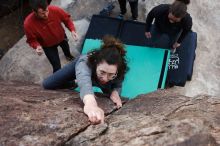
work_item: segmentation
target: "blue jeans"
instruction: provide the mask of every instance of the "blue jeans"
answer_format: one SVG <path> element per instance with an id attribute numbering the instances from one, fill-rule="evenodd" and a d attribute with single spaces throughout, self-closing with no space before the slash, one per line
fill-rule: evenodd
<path id="1" fill-rule="evenodd" d="M 64 68 L 60 69 L 50 76 L 45 79 L 42 84 L 42 86 L 46 89 L 52 89 L 50 90 L 59 89 L 72 88 L 76 87 L 75 78 L 76 80 L 75 70 L 75 66 L 78 59 L 77 57 L 76 59 L 71 62 L 63 67 Z"/>

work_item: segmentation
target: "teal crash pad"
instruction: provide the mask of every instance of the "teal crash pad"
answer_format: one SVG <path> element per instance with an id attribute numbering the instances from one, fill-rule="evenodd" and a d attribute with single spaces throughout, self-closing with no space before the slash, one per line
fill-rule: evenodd
<path id="1" fill-rule="evenodd" d="M 130 45 L 125 45 L 127 51 L 126 58 L 128 63 L 129 69 L 125 77 L 125 79 L 123 83 L 121 96 L 126 97 L 130 99 L 135 98 L 137 95 L 149 93 L 155 91 L 159 88 L 163 89 L 165 86 L 165 82 L 167 74 L 168 64 L 168 60 L 170 55 L 170 51 L 165 49 L 147 47 Z M 91 39 L 86 39 L 82 50 L 82 54 L 84 54 L 92 50 L 99 48 L 101 44 L 101 40 L 95 39 L 97 40 Z M 96 92 L 100 92 L 101 90 L 96 87 L 97 88 L 93 88 L 95 93 Z"/>

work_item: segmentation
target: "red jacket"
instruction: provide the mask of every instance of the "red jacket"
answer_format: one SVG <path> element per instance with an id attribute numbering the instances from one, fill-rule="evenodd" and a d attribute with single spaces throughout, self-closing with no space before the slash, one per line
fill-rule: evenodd
<path id="1" fill-rule="evenodd" d="M 36 49 L 39 45 L 43 47 L 50 47 L 55 45 L 58 44 L 64 40 L 65 33 L 64 29 L 61 24 L 63 22 L 66 27 L 71 31 L 75 31 L 75 28 L 73 23 L 70 17 L 70 15 L 60 8 L 55 6 L 48 6 L 49 13 L 48 18 L 47 20 L 41 19 L 36 16 L 33 12 L 27 16 L 24 22 L 24 28 L 27 39 L 27 43 L 33 48 Z"/>

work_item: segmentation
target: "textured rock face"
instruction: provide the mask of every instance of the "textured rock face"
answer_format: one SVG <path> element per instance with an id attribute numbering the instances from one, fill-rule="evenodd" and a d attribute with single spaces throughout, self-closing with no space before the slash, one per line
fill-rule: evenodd
<path id="1" fill-rule="evenodd" d="M 88 126 L 88 122 L 86 117 L 83 113 L 80 102 L 78 98 L 74 98 L 68 93 L 50 92 L 41 90 L 39 87 L 35 86 L 24 85 L 8 84 L 1 83 L 0 95 L 1 99 L 0 112 L 1 116 L 0 123 L 1 134 L 0 132 L 0 145 L 57 145 L 67 140 L 68 137 L 77 133 L 82 129 Z M 71 93 L 76 96 L 76 94 Z"/>
<path id="2" fill-rule="evenodd" d="M 72 91 L 66 90 L 54 91 L 44 90 L 37 85 L 30 85 L 22 83 L 8 83 L 0 82 L 0 113 L 1 117 L 0 122 L 0 146 L 16 146 L 21 145 L 28 146 L 43 145 L 47 146 L 62 145 L 70 146 L 103 145 L 116 145 L 121 146 L 125 145 L 134 146 L 138 145 L 159 146 L 163 145 L 166 146 L 186 146 L 190 145 L 195 146 L 217 146 L 220 141 L 220 99 L 208 96 L 199 96 L 192 99 L 184 96 L 177 95 L 168 90 L 158 91 L 154 93 L 146 95 L 142 95 L 135 99 L 125 102 L 123 106 L 120 110 L 115 110 L 113 104 L 108 98 L 104 98 L 102 95 L 98 95 L 98 103 L 104 110 L 106 115 L 105 124 L 97 125 L 90 125 L 82 109 L 83 105 L 79 98 L 78 94 Z"/>
<path id="3" fill-rule="evenodd" d="M 86 128 L 89 124 L 87 118 L 83 112 L 83 106 L 78 94 L 72 91 L 64 91 L 60 92 L 56 91 L 47 91 L 42 89 L 38 86 L 34 85 L 30 85 L 22 83 L 8 83 L 0 82 L 0 101 L 1 99 L 0 108 L 0 113 L 1 117 L 0 122 L 0 146 L 5 145 L 9 146 L 16 145 L 24 145 L 28 146 L 35 145 L 59 145 L 63 143 L 73 136 Z M 103 98 L 100 98 L 101 105 L 106 113 L 112 113 L 113 106 L 108 99 L 103 102 Z"/>

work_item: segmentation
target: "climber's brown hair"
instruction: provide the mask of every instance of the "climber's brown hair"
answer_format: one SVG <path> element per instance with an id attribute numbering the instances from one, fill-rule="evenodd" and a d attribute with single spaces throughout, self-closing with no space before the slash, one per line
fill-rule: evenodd
<path id="1" fill-rule="evenodd" d="M 117 67 L 117 75 L 116 79 L 118 79 L 123 80 L 126 72 L 127 72 L 128 68 L 127 66 L 127 62 L 125 58 L 126 52 L 123 44 L 120 40 L 115 38 L 115 37 L 107 35 L 103 39 L 102 45 L 101 45 L 100 49 L 97 49 L 89 53 L 88 54 L 88 65 L 92 70 L 93 73 L 95 73 L 96 69 L 98 64 L 102 63 L 104 61 L 110 65 L 116 65 Z"/>

